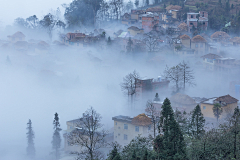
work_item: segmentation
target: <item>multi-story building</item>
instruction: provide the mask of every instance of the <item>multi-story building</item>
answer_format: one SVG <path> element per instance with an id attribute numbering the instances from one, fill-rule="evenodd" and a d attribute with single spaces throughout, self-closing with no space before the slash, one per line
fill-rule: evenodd
<path id="1" fill-rule="evenodd" d="M 201 11 L 198 13 L 187 13 L 187 18 L 188 32 L 192 32 L 194 26 L 196 28 L 201 27 L 202 30 L 207 30 L 208 24 L 208 12 Z M 198 26 L 198 22 L 199 24 L 201 26 Z"/>
<path id="2" fill-rule="evenodd" d="M 210 98 L 202 102 L 201 103 L 201 110 L 204 116 L 204 117 L 209 118 L 215 118 L 213 111 L 214 104 L 218 103 L 222 106 L 223 110 L 223 112 L 220 117 L 221 118 L 225 117 L 228 113 L 233 113 L 234 109 L 236 108 L 238 104 L 237 104 L 239 100 L 229 95 L 224 95 L 226 96 L 216 97 Z"/>
<path id="3" fill-rule="evenodd" d="M 135 138 L 139 135 L 144 136 L 148 136 L 148 135 L 153 133 L 153 131 L 152 122 L 150 118 L 143 113 L 133 118 L 131 118 L 128 116 L 118 116 L 112 117 L 112 119 L 114 122 L 114 141 L 118 142 L 120 145 L 124 146 L 128 144 L 129 144 L 130 141 Z"/>

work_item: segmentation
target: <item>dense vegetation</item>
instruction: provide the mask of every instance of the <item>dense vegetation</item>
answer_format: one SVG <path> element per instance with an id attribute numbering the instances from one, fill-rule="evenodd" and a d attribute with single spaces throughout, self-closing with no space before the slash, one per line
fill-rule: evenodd
<path id="1" fill-rule="evenodd" d="M 165 160 L 174 160 L 172 159 L 181 160 L 197 160 L 202 159 L 206 160 L 219 159 L 223 160 L 236 159 L 240 159 L 240 111 L 239 107 L 235 108 L 234 112 L 225 122 L 221 124 L 216 128 L 207 128 L 205 125 L 205 120 L 202 113 L 199 105 L 196 106 L 193 111 L 189 114 L 178 111 L 173 111 L 170 101 L 166 98 L 164 101 L 162 108 L 161 115 L 159 118 L 158 129 L 158 134 L 155 139 L 151 136 L 147 137 L 143 137 L 139 136 L 131 141 L 128 145 L 121 149 L 117 144 L 113 145 L 113 149 L 108 156 L 108 160 L 154 160 L 158 159 Z"/>

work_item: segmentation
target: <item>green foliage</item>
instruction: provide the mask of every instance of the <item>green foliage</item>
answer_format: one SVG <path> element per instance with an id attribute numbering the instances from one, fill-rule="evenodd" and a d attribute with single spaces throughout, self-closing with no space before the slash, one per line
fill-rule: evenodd
<path id="1" fill-rule="evenodd" d="M 69 4 L 70 5 L 66 7 L 64 16 L 67 22 L 68 28 L 73 28 L 78 27 L 82 25 L 88 25 L 92 26 L 95 24 L 97 11 L 100 9 L 100 5 L 103 0 L 74 0 Z"/>
<path id="2" fill-rule="evenodd" d="M 140 134 L 139 136 L 132 140 L 131 141 L 128 145 L 124 146 L 123 151 L 122 149 L 121 155 L 122 159 L 132 159 L 134 160 L 138 158 L 139 157 L 143 157 L 146 150 L 149 152 L 147 153 L 151 153 L 152 151 L 151 146 L 152 148 L 152 141 L 153 141 L 151 137 L 140 137 Z"/>
<path id="3" fill-rule="evenodd" d="M 217 103 L 215 103 L 213 109 L 214 116 L 217 118 L 217 122 L 218 120 L 221 115 L 223 111 L 221 104 Z"/>
<path id="4" fill-rule="evenodd" d="M 163 103 L 159 125 L 159 133 L 163 133 L 163 136 L 157 137 L 158 141 L 154 141 L 158 143 L 159 141 L 159 144 L 154 144 L 155 148 L 155 149 L 159 154 L 160 157 L 164 159 L 186 159 L 186 152 L 185 147 L 186 147 L 182 133 L 182 132 L 179 125 L 174 118 L 174 114 L 172 109 L 171 104 L 168 98 L 166 98 Z M 158 149 L 157 146 L 161 146 L 162 149 Z"/>
<path id="5" fill-rule="evenodd" d="M 52 142 L 52 147 L 54 150 L 54 155 L 56 159 L 58 159 L 60 155 L 59 148 L 60 150 L 61 144 L 61 139 L 60 132 L 62 129 L 60 127 L 59 118 L 57 113 L 55 113 L 54 118 L 53 124 L 54 126 L 53 128 L 54 130 Z"/>
<path id="6" fill-rule="evenodd" d="M 34 139 L 35 138 L 32 126 L 32 123 L 30 119 L 29 120 L 27 124 L 27 134 L 26 132 L 27 136 L 27 145 L 28 143 L 27 148 L 27 156 L 32 159 L 33 157 L 34 159 L 35 154 Z"/>
<path id="7" fill-rule="evenodd" d="M 204 134 L 205 130 L 204 131 L 205 120 L 201 111 L 201 109 L 199 105 L 197 105 L 193 111 L 192 115 L 191 124 L 191 132 L 192 136 L 193 136 L 198 139 Z"/>
<path id="8" fill-rule="evenodd" d="M 114 145 L 113 148 L 113 150 L 111 151 L 107 160 L 121 160 L 121 157 L 119 153 L 116 145 Z"/>
<path id="9" fill-rule="evenodd" d="M 160 99 L 158 93 L 156 93 L 155 96 L 154 101 L 160 101 Z"/>

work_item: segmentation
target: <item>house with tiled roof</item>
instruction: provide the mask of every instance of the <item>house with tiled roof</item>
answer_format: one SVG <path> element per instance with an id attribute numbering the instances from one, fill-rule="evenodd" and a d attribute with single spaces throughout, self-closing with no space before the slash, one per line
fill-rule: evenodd
<path id="1" fill-rule="evenodd" d="M 200 105 L 202 113 L 203 113 L 204 117 L 211 118 L 215 118 L 213 113 L 213 109 L 214 105 L 215 104 L 217 103 L 221 105 L 223 109 L 223 112 L 221 116 L 220 115 L 220 119 L 225 117 L 227 114 L 232 113 L 233 113 L 234 109 L 237 107 L 238 103 L 239 100 L 229 95 L 225 95 L 223 96 L 210 98 L 202 102 L 201 103 Z"/>
<path id="2" fill-rule="evenodd" d="M 21 32 L 19 31 L 17 32 L 12 35 L 7 36 L 9 41 L 12 43 L 14 43 L 20 41 L 25 41 L 25 37 L 27 37 Z"/>
<path id="3" fill-rule="evenodd" d="M 202 37 L 203 36 L 197 35 L 191 39 L 191 49 L 192 49 L 196 50 L 194 52 L 195 55 L 200 55 L 204 54 L 207 50 L 207 41 Z"/>
<path id="4" fill-rule="evenodd" d="M 231 37 L 225 32 L 221 31 L 218 31 L 214 33 L 211 35 L 211 38 L 212 42 L 229 42 L 229 41 Z"/>
<path id="5" fill-rule="evenodd" d="M 184 35 L 179 36 L 180 42 L 181 40 L 182 45 L 188 48 L 192 47 L 191 46 L 191 39 L 188 35 L 184 34 Z"/>
<path id="6" fill-rule="evenodd" d="M 227 57 L 223 57 L 216 54 L 210 53 L 208 54 L 207 54 L 201 57 L 203 59 L 203 63 L 205 68 L 211 71 L 226 71 L 230 72 L 232 68 L 233 69 L 238 68 L 240 67 L 234 63 L 236 60 L 235 58 Z"/>
<path id="7" fill-rule="evenodd" d="M 152 119 L 148 117 L 148 116 L 143 113 L 144 114 L 139 114 L 139 115 L 133 118 L 126 116 L 119 115 L 119 116 L 112 117 L 112 119 L 114 122 L 114 141 L 118 142 L 120 145 L 124 146 L 128 144 L 129 144 L 130 141 L 135 138 L 139 135 L 144 136 L 148 136 L 148 135 L 153 133 Z"/>
<path id="8" fill-rule="evenodd" d="M 135 26 L 132 26 L 128 28 L 128 33 L 129 31 L 130 35 L 135 36 L 135 35 L 144 33 L 144 30 L 139 28 Z"/>

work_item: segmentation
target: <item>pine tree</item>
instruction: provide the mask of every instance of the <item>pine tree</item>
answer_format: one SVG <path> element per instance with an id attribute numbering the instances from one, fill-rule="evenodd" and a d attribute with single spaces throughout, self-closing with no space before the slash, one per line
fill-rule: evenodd
<path id="1" fill-rule="evenodd" d="M 108 45 L 111 45 L 112 43 L 112 41 L 109 35 L 107 42 Z"/>
<path id="2" fill-rule="evenodd" d="M 186 159 L 186 147 L 183 136 L 182 132 L 179 125 L 174 118 L 174 113 L 170 102 L 168 98 L 166 98 L 163 103 L 162 108 L 160 120 L 159 124 L 159 133 L 163 133 L 162 140 L 162 146 L 163 148 L 161 152 L 161 155 L 163 159 Z"/>
<path id="3" fill-rule="evenodd" d="M 197 105 L 193 111 L 191 122 L 191 132 L 194 137 L 199 139 L 201 135 L 205 132 L 204 128 L 205 122 L 205 120 L 201 111 L 201 109 L 199 105 Z"/>
<path id="4" fill-rule="evenodd" d="M 61 146 L 61 139 L 60 132 L 62 129 L 60 127 L 59 118 L 57 113 L 55 113 L 55 115 L 53 123 L 54 127 L 53 128 L 54 130 L 52 143 L 52 147 L 54 150 L 55 158 L 56 160 L 59 159 L 60 155 L 59 150 Z"/>
<path id="5" fill-rule="evenodd" d="M 142 160 L 148 160 L 148 151 L 146 149 L 143 157 Z"/>
<path id="6" fill-rule="evenodd" d="M 27 136 L 28 143 L 27 150 L 27 156 L 32 159 L 33 157 L 34 159 L 35 154 L 35 150 L 34 143 L 33 139 L 35 138 L 32 126 L 32 123 L 30 119 L 29 120 L 27 124 L 27 134 L 26 132 Z"/>
<path id="7" fill-rule="evenodd" d="M 156 93 L 154 100 L 154 101 L 158 101 L 159 103 L 160 99 L 158 93 Z"/>
<path id="8" fill-rule="evenodd" d="M 233 136 L 233 154 L 235 159 L 237 159 L 237 152 L 239 152 L 239 148 L 238 146 L 240 145 L 239 143 L 239 139 L 238 139 L 240 131 L 240 110 L 238 106 L 236 106 L 238 107 L 234 109 L 234 113 L 230 120 L 231 128 L 231 132 Z"/>
<path id="9" fill-rule="evenodd" d="M 132 155 L 131 160 L 136 160 L 137 158 L 135 149 L 134 148 Z"/>
<path id="10" fill-rule="evenodd" d="M 109 155 L 108 160 L 121 160 L 121 157 L 119 153 L 118 152 L 117 147 L 118 146 L 114 145 L 113 149 Z"/>
<path id="11" fill-rule="evenodd" d="M 217 118 L 217 122 L 218 120 L 221 115 L 223 111 L 222 106 L 221 108 L 221 104 L 217 103 L 215 103 L 213 109 L 214 116 Z"/>

